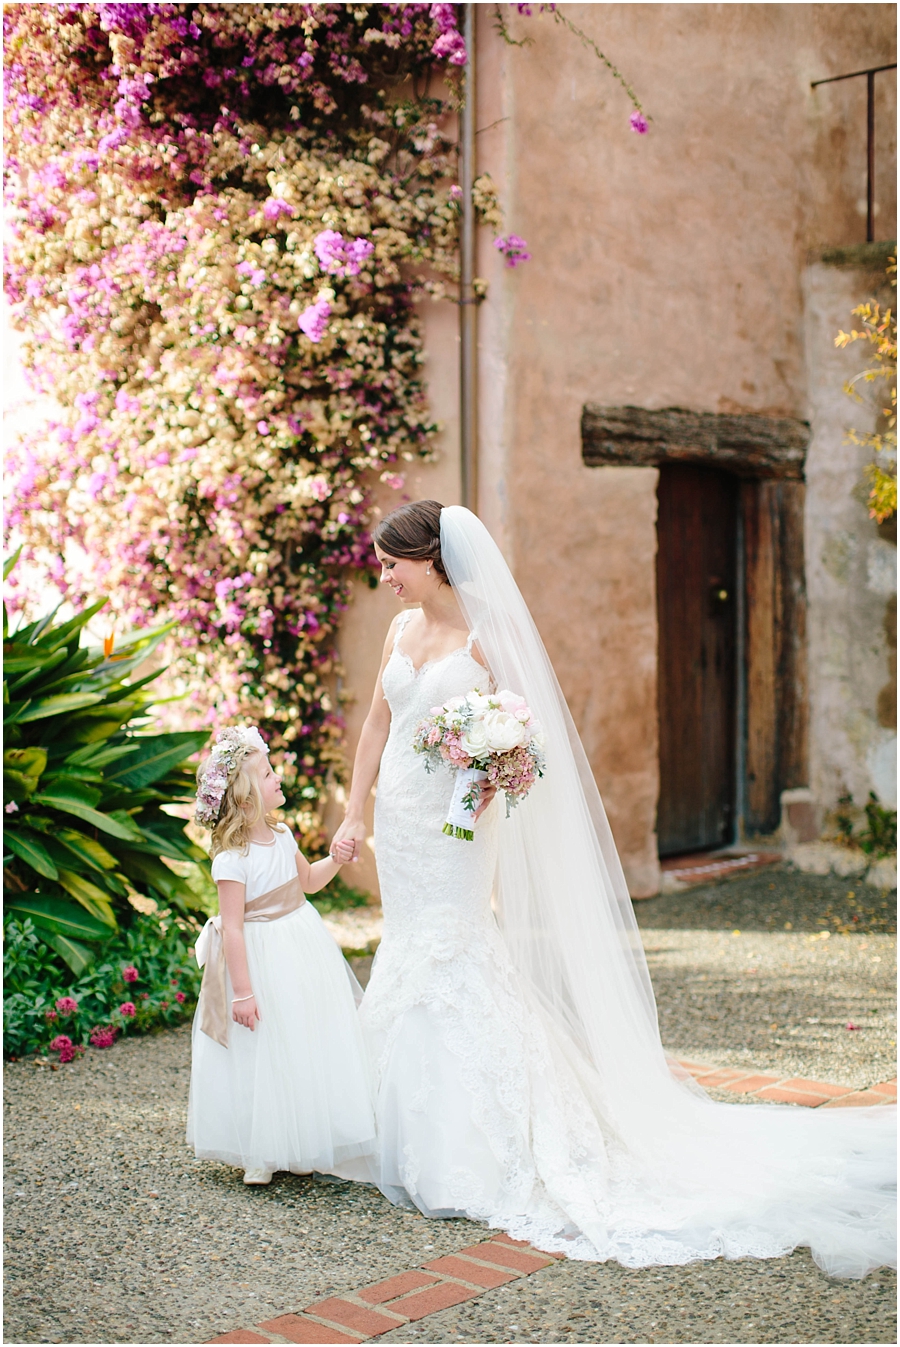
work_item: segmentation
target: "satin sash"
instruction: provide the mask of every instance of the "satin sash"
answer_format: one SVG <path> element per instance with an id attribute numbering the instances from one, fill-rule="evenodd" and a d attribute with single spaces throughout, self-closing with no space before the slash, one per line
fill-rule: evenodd
<path id="1" fill-rule="evenodd" d="M 200 1029 L 224 1047 L 228 1047 L 229 1024 L 231 1017 L 228 1012 L 226 980 L 226 963 L 221 928 L 221 915 L 208 920 L 196 943 L 195 951 L 198 965 L 204 969 L 198 1006 Z M 245 903 L 244 922 L 266 922 L 278 920 L 301 907 L 307 901 L 297 875 L 288 882 Z"/>

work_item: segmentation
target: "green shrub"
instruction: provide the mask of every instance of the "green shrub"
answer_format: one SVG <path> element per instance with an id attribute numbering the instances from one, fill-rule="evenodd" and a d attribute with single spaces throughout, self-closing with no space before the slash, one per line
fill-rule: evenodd
<path id="1" fill-rule="evenodd" d="M 870 792 L 868 801 L 864 809 L 867 822 L 867 826 L 858 840 L 863 851 L 874 857 L 888 856 L 896 852 L 897 844 L 897 811 L 882 806 L 874 792 Z"/>
<path id="2" fill-rule="evenodd" d="M 119 640 L 116 654 L 110 641 L 102 651 L 80 644 L 84 625 L 104 604 L 101 600 L 66 622 L 55 622 L 55 613 L 10 632 L 4 606 L 4 911 L 18 919 L 29 918 L 45 941 L 77 976 L 86 970 L 118 931 L 133 924 L 137 915 L 128 895 L 135 892 L 185 916 L 207 905 L 202 891 L 210 873 L 205 853 L 186 837 L 184 821 L 166 812 L 167 807 L 193 798 L 195 776 L 185 760 L 206 744 L 207 732 L 149 734 L 147 712 L 154 698 L 145 689 L 161 669 L 132 682 L 128 678 L 148 657 L 170 628 L 134 632 Z M 191 883 L 193 866 L 202 873 Z"/>
<path id="3" fill-rule="evenodd" d="M 100 958 L 79 977 L 73 978 L 30 919 L 7 918 L 5 925 L 4 962 L 4 1052 L 15 1057 L 34 1051 L 46 1052 L 59 1034 L 67 1037 L 76 1048 L 88 1045 L 92 1038 L 111 1041 L 119 1034 L 140 1033 L 156 1027 L 176 1024 L 194 1011 L 202 977 L 192 952 L 196 932 L 192 924 L 169 912 L 150 916 L 136 913 L 131 925 L 106 941 Z M 135 1014 L 121 1014 L 122 1005 L 134 1005 Z M 76 1009 L 70 1012 L 65 1005 L 65 997 L 75 1003 Z"/>

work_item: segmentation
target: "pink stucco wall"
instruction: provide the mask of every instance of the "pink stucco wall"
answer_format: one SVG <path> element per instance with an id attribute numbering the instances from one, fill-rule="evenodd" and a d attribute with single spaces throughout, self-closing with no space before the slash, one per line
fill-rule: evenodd
<path id="1" fill-rule="evenodd" d="M 658 788 L 655 560 L 656 470 L 583 467 L 578 422 L 584 402 L 808 416 L 803 339 L 803 273 L 809 251 L 865 239 L 865 80 L 810 90 L 812 79 L 894 60 L 895 9 L 885 4 L 567 5 L 564 12 L 594 40 L 634 85 L 652 119 L 650 135 L 639 138 L 628 129 L 629 101 L 592 54 L 548 14 L 526 18 L 504 5 L 514 36 L 534 38 L 528 47 L 508 47 L 495 30 L 493 5 L 478 5 L 478 171 L 489 171 L 499 187 L 509 229 L 527 238 L 534 260 L 514 271 L 505 270 L 486 230 L 481 232 L 479 269 L 491 286 L 480 312 L 480 513 L 505 550 L 544 637 L 585 742 L 635 896 L 656 892 L 659 874 L 654 829 Z M 413 493 L 457 500 L 456 347 L 451 306 L 427 318 L 432 395 L 446 427 L 443 462 L 417 471 Z M 388 615 L 383 600 L 365 592 L 346 624 L 342 641 L 350 686 L 363 699 L 350 727 L 360 719 Z M 894 237 L 895 191 L 887 167 L 894 159 L 895 72 L 877 76 L 877 237 Z"/>

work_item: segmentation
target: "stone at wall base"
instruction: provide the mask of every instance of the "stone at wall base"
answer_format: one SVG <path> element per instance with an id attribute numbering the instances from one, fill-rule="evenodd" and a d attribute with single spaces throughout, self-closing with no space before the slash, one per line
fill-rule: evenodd
<path id="1" fill-rule="evenodd" d="M 857 848 L 820 840 L 796 845 L 788 849 L 787 858 L 802 872 L 822 876 L 833 875 L 843 878 L 862 877 L 867 884 L 884 889 L 897 888 L 897 857 L 887 857 L 871 863 L 868 856 Z"/>
<path id="2" fill-rule="evenodd" d="M 847 878 L 863 874 L 866 870 L 868 861 L 864 853 L 856 849 L 824 841 L 814 841 L 795 845 L 788 851 L 788 857 L 795 866 L 803 872 L 822 876 L 833 874 Z"/>
<path id="3" fill-rule="evenodd" d="M 866 883 L 882 889 L 897 889 L 897 860 L 894 856 L 880 859 L 871 866 L 866 876 Z"/>

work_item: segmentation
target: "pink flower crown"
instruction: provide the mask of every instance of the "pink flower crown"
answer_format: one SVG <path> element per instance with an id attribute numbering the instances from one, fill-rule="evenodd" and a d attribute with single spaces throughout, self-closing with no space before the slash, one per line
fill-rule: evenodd
<path id="1" fill-rule="evenodd" d="M 251 752 L 258 751 L 268 755 L 269 749 L 256 726 L 224 728 L 216 737 L 212 751 L 199 776 L 195 813 L 195 820 L 201 826 L 212 828 L 218 820 L 229 778 L 238 766 Z"/>

